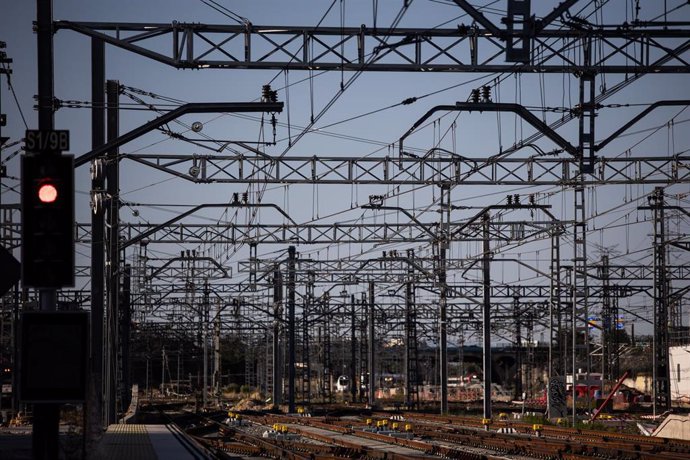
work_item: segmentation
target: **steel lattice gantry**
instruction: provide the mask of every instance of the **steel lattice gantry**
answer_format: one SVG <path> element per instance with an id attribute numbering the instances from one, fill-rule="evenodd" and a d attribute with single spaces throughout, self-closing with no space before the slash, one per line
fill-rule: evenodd
<path id="1" fill-rule="evenodd" d="M 264 156 L 219 155 L 124 154 L 123 158 L 128 159 L 195 183 L 233 183 L 342 184 L 439 185 L 444 184 L 483 185 L 572 185 L 580 173 L 577 159 L 540 157 L 498 159 L 453 157 L 447 158 L 373 157 L 331 157 L 325 156 L 268 158 Z M 650 156 L 640 157 L 597 158 L 594 171 L 584 177 L 584 185 L 662 184 L 685 183 L 690 181 L 690 156 Z M 201 172 L 196 178 L 188 173 L 191 165 L 198 165 Z"/>
<path id="2" fill-rule="evenodd" d="M 687 157 L 594 158 L 594 119 L 599 102 L 647 73 L 690 73 L 690 30 L 681 24 L 673 27 L 638 22 L 610 27 L 595 26 L 582 19 L 563 15 L 578 0 L 566 0 L 543 19 L 535 19 L 527 10 L 515 9 L 516 1 L 509 0 L 505 29 L 499 28 L 463 0 L 454 1 L 473 18 L 474 25 L 445 29 L 425 29 L 319 28 L 245 25 L 95 23 L 55 21 L 54 30 L 72 30 L 91 38 L 95 50 L 107 43 L 176 68 L 271 69 L 373 71 L 504 72 L 573 73 L 580 78 L 580 102 L 578 108 L 550 127 L 558 127 L 575 118 L 580 118 L 579 140 L 567 158 L 541 157 L 522 159 L 498 157 L 480 159 L 456 158 L 410 158 L 402 155 L 397 158 L 288 157 L 280 158 L 211 155 L 207 156 L 126 154 L 122 157 L 198 183 L 414 184 L 451 186 L 456 184 L 479 185 L 564 185 L 581 192 L 585 185 L 642 183 L 667 184 L 690 182 Z M 147 226 L 121 225 L 129 246 L 143 241 L 193 243 L 197 242 L 309 244 L 343 242 L 434 242 L 442 235 L 437 224 L 317 225 L 197 226 L 180 223 Z M 585 252 L 585 205 L 583 192 L 575 201 L 575 256 L 573 307 L 573 321 L 586 322 L 586 296 L 595 291 L 584 282 L 589 272 Z M 488 295 L 515 295 L 515 290 L 484 292 L 480 286 L 460 287 L 449 285 L 443 288 L 448 298 Z M 626 80 L 594 97 L 594 75 L 611 73 L 626 74 Z M 504 238 L 550 236 L 548 226 L 525 230 L 507 226 L 493 232 Z M 560 286 L 522 289 L 518 294 L 546 298 L 560 292 Z M 87 226 L 77 227 L 83 241 L 91 240 Z M 193 176 L 188 173 L 190 165 L 200 163 L 201 174 Z M 561 17 L 563 27 L 557 28 L 551 23 Z M 289 274 L 293 278 L 301 273 L 292 268 Z M 176 291 L 173 284 L 163 296 Z M 585 156 L 592 160 L 583 168 Z M 167 270 L 162 269 L 155 274 L 163 276 Z"/>
<path id="3" fill-rule="evenodd" d="M 383 71 L 491 72 L 607 73 L 640 74 L 649 72 L 670 73 L 690 73 L 690 30 L 683 28 L 667 28 L 657 24 L 629 24 L 607 28 L 573 22 L 560 29 L 546 28 L 513 32 L 460 25 L 455 28 L 440 29 L 384 28 L 319 27 L 198 24 L 175 22 L 169 24 L 56 21 L 55 30 L 71 30 L 177 68 L 190 69 L 257 69 Z M 584 36 L 592 40 L 592 46 L 602 50 L 601 57 L 587 64 L 574 61 L 568 51 L 578 47 Z M 531 44 L 523 63 L 505 62 L 509 44 L 514 38 L 529 39 Z M 663 42 L 671 40 L 675 43 L 671 47 Z"/>

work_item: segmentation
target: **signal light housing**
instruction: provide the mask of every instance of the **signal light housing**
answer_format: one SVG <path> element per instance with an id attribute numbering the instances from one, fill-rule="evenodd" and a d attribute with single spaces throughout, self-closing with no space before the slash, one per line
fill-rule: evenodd
<path id="1" fill-rule="evenodd" d="M 74 285 L 74 175 L 73 156 L 69 155 L 50 154 L 28 155 L 22 157 L 22 179 L 21 183 L 22 201 L 22 283 L 24 287 L 47 288 L 56 288 Z"/>

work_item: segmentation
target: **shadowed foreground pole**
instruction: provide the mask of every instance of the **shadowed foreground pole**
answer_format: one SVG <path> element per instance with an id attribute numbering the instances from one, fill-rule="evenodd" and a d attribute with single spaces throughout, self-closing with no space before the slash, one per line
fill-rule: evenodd
<path id="1" fill-rule="evenodd" d="M 54 109 L 53 105 L 54 95 L 53 60 L 52 5 L 52 0 L 37 0 L 37 36 L 38 92 L 38 130 L 47 131 L 54 129 Z M 41 460 L 57 459 L 59 448 L 59 411 L 60 405 L 56 403 L 40 403 L 33 406 L 32 446 L 33 458 Z M 39 289 L 39 307 L 41 311 L 56 311 L 56 289 Z"/>

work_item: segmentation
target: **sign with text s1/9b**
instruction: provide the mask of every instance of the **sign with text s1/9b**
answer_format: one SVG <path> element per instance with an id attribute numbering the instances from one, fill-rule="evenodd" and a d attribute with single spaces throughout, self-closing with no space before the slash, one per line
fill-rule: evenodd
<path id="1" fill-rule="evenodd" d="M 25 151 L 28 152 L 40 153 L 47 152 L 61 152 L 68 151 L 70 147 L 70 139 L 68 130 L 26 130 L 25 135 Z"/>

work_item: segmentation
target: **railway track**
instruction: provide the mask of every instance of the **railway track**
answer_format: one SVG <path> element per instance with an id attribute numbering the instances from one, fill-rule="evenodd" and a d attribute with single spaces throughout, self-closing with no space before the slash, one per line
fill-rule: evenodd
<path id="1" fill-rule="evenodd" d="M 540 425 L 540 438 L 560 440 L 575 444 L 581 444 L 586 447 L 593 447 L 601 449 L 619 449 L 623 451 L 632 450 L 636 452 L 649 453 L 657 456 L 652 458 L 690 458 L 690 441 L 604 431 L 576 429 L 550 425 Z M 412 417 L 421 422 L 430 422 L 442 426 L 462 427 L 480 429 L 484 428 L 481 419 L 459 416 L 444 416 L 429 414 L 409 413 L 402 413 L 402 417 Z M 505 428 L 511 428 L 519 434 L 534 434 L 534 425 L 516 420 L 493 420 L 492 429 Z"/>
<path id="2" fill-rule="evenodd" d="M 608 458 L 638 460 L 666 460 L 690 458 L 690 442 L 590 430 L 579 430 L 547 425 L 539 427 L 539 434 L 535 433 L 533 425 L 513 420 L 497 420 L 486 430 L 481 419 L 458 416 L 444 416 L 428 414 L 379 412 L 339 417 L 335 416 L 322 416 L 316 417 L 262 413 L 237 413 L 227 420 L 227 414 L 219 412 L 202 416 L 189 414 L 177 419 L 176 423 L 199 442 L 204 444 L 220 458 L 254 457 L 258 456 L 289 459 L 325 459 L 345 458 L 403 460 L 445 458 L 468 460 L 504 460 L 549 459 L 580 460 L 596 458 Z M 497 428 L 512 428 L 513 433 L 499 433 Z"/>

